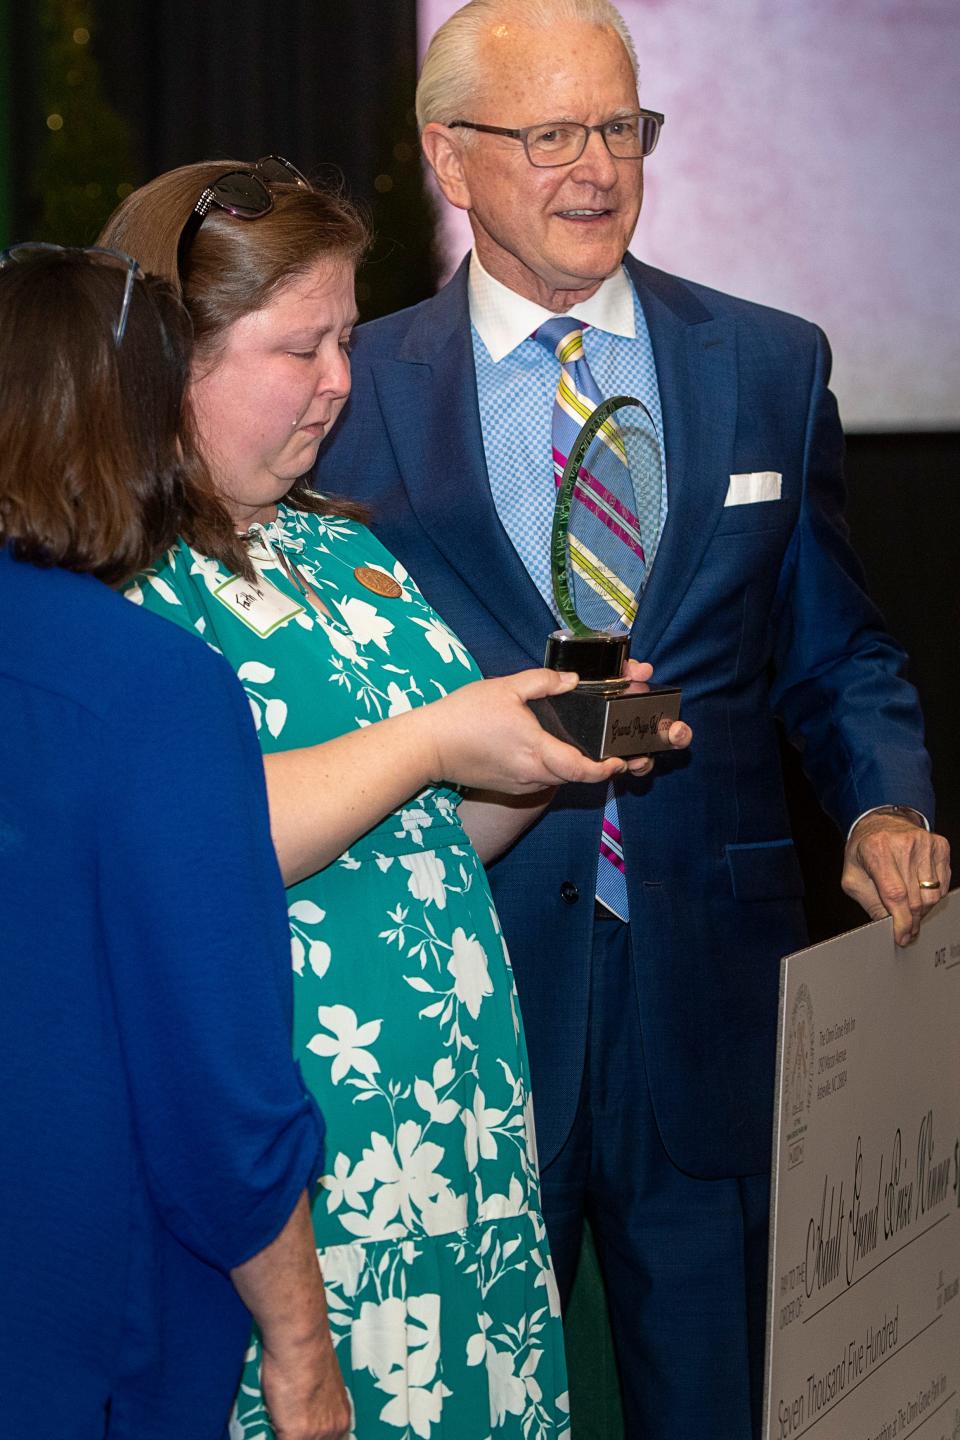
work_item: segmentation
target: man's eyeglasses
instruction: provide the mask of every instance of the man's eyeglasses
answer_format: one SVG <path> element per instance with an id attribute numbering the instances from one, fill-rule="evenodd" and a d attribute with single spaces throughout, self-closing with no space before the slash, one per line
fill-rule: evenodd
<path id="1" fill-rule="evenodd" d="M 513 129 L 461 120 L 452 121 L 448 128 L 461 128 L 508 137 L 522 141 L 530 164 L 540 168 L 558 167 L 573 163 L 584 153 L 591 132 L 599 132 L 609 153 L 616 159 L 639 159 L 650 155 L 656 146 L 664 120 L 664 114 L 648 110 L 642 110 L 636 113 L 616 117 L 600 124 L 590 125 L 564 120 Z"/>
<path id="2" fill-rule="evenodd" d="M 309 181 L 295 166 L 281 156 L 270 155 L 259 159 L 251 168 L 226 172 L 203 191 L 183 228 L 178 242 L 177 265 L 180 270 L 198 231 L 210 209 L 216 207 L 238 219 L 255 220 L 273 210 L 273 199 L 269 186 L 273 184 L 293 184 L 303 189 L 313 189 Z"/>
<path id="3" fill-rule="evenodd" d="M 119 316 L 113 328 L 115 343 L 119 348 L 125 333 L 134 281 L 142 272 L 138 263 L 134 258 L 122 252 L 102 247 L 68 247 L 46 242 L 22 242 L 0 252 L 0 268 L 10 264 L 24 263 L 45 254 L 84 254 L 99 263 L 124 271 L 126 276 Z"/>

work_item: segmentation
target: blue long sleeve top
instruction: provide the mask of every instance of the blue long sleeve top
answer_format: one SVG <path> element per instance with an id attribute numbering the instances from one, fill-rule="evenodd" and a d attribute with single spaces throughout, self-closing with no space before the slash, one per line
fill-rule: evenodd
<path id="1" fill-rule="evenodd" d="M 289 938 L 282 886 L 269 834 L 262 763 L 246 701 L 231 671 L 204 643 L 126 602 L 92 577 L 32 567 L 0 549 L 0 1393 L 10 1433 L 38 1440 L 134 1437 L 138 1440 L 221 1440 L 251 1323 L 226 1274 L 272 1241 L 321 1167 L 322 1122 L 290 1057 L 291 993 Z"/>

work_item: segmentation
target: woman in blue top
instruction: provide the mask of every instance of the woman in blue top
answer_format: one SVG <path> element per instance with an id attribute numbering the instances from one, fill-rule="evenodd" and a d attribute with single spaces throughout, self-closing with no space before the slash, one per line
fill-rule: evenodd
<path id="1" fill-rule="evenodd" d="M 0 256 L 0 1094 L 0 1388 L 6 1432 L 26 1440 L 222 1440 L 254 1313 L 266 1339 L 264 1379 L 279 1434 L 304 1440 L 343 1435 L 349 1413 L 330 1345 L 304 1195 L 321 1170 L 322 1122 L 290 1058 L 290 953 L 281 885 L 268 827 L 262 766 L 246 701 L 228 666 L 203 643 L 129 605 L 112 589 L 173 541 L 194 488 L 197 468 L 182 461 L 179 436 L 190 324 L 167 287 L 142 278 L 126 257 L 30 246 Z"/>

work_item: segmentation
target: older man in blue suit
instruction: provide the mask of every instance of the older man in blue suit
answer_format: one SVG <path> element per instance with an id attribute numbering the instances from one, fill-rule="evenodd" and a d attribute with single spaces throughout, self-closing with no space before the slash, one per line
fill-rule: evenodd
<path id="1" fill-rule="evenodd" d="M 829 347 L 814 325 L 654 271 L 626 254 L 641 207 L 643 168 L 663 118 L 639 107 L 635 53 L 621 16 L 604 0 L 472 0 L 436 33 L 417 90 L 423 149 L 447 201 L 468 212 L 476 246 L 447 287 L 431 301 L 359 329 L 349 418 L 319 457 L 318 485 L 368 500 L 377 530 L 491 675 L 538 663 L 555 620 L 544 566 L 554 490 L 551 421 L 561 362 L 534 334 L 554 315 L 570 317 L 598 392 L 636 394 L 649 410 L 665 458 L 661 485 L 635 497 L 648 569 L 632 630 L 632 655 L 653 662 L 658 680 L 680 685 L 694 747 L 661 759 L 651 779 L 625 779 L 610 798 L 598 787 L 568 787 L 490 874 L 515 966 L 530 1047 L 547 1219 L 562 1290 L 569 1293 L 585 1213 L 591 1218 L 608 1292 L 630 1436 L 744 1440 L 759 1428 L 769 1158 L 779 957 L 805 943 L 800 877 L 784 801 L 775 718 L 782 719 L 826 808 L 848 835 L 843 884 L 874 918 L 891 912 L 898 941 L 909 943 L 924 911 L 950 884 L 947 844 L 927 829 L 934 805 L 916 695 L 903 677 L 903 658 L 866 596 L 842 520 L 842 434 L 828 385 Z"/>

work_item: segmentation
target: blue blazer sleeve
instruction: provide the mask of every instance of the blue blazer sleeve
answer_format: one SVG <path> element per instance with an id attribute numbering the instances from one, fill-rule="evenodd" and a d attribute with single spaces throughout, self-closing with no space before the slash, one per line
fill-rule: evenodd
<path id="1" fill-rule="evenodd" d="M 171 1232 L 200 1258 L 226 1272 L 276 1238 L 302 1190 L 316 1179 L 321 1165 L 322 1122 L 291 1058 L 291 967 L 284 894 L 269 833 L 262 761 L 245 698 L 230 669 L 204 645 L 178 638 L 163 683 L 131 698 L 105 735 L 100 762 L 103 804 L 92 823 L 99 829 L 99 893 L 110 975 L 136 1130 L 154 1202 Z"/>
<path id="2" fill-rule="evenodd" d="M 933 821 L 934 801 L 921 715 L 915 691 L 905 678 L 906 654 L 884 629 L 884 621 L 865 593 L 863 574 L 850 546 L 844 517 L 843 440 L 835 400 L 827 388 L 831 359 L 826 338 L 818 329 L 805 442 L 804 483 L 799 516 L 783 563 L 772 617 L 774 668 L 771 703 L 803 757 L 803 765 L 824 807 L 845 831 L 866 809 L 882 804 L 903 803 L 915 806 Z"/>

